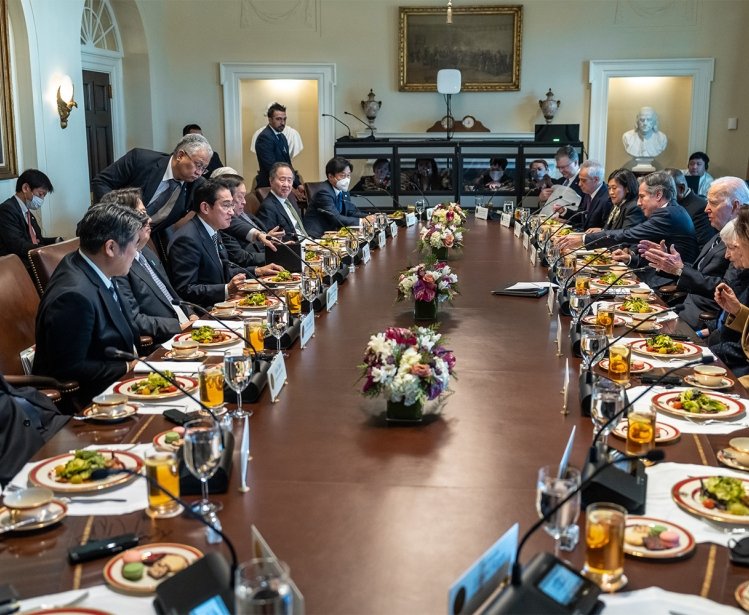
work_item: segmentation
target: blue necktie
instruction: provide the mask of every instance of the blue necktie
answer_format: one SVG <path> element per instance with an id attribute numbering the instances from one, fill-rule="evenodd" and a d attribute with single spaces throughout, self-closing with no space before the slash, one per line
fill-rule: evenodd
<path id="1" fill-rule="evenodd" d="M 343 192 L 339 192 L 337 196 L 337 198 L 336 202 L 339 213 L 343 213 Z"/>

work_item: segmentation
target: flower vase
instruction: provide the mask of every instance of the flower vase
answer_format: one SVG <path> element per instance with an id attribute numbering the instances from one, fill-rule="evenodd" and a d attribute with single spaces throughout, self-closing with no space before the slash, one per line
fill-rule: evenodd
<path id="1" fill-rule="evenodd" d="M 419 402 L 410 405 L 406 405 L 402 400 L 397 402 L 389 401 L 387 403 L 386 419 L 390 422 L 409 423 L 418 423 L 423 421 L 423 403 Z"/>
<path id="2" fill-rule="evenodd" d="M 446 261 L 448 258 L 448 247 L 442 247 L 440 248 L 432 248 L 432 253 L 435 258 L 439 261 Z"/>
<path id="3" fill-rule="evenodd" d="M 438 308 L 436 297 L 433 301 L 428 301 L 414 300 L 414 320 L 436 320 Z"/>

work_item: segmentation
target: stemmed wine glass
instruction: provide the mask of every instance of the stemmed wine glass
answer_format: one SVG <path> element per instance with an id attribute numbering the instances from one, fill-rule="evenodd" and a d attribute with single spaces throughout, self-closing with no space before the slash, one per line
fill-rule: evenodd
<path id="1" fill-rule="evenodd" d="M 320 279 L 316 276 L 303 276 L 301 286 L 301 291 L 303 296 L 309 304 L 309 311 L 308 313 L 313 311 L 312 302 L 319 292 L 320 288 Z M 327 271 L 323 261 L 323 267 L 327 274 Z"/>
<path id="2" fill-rule="evenodd" d="M 589 292 L 579 292 L 574 287 L 569 290 L 569 306 L 573 319 L 571 323 L 576 325 L 578 322 L 582 312 L 591 302 L 591 298 Z"/>
<path id="3" fill-rule="evenodd" d="M 281 353 L 280 340 L 288 325 L 289 321 L 289 313 L 284 304 L 280 304 L 280 305 L 272 307 L 267 310 L 267 325 L 272 336 L 276 338 L 276 354 Z"/>
<path id="4" fill-rule="evenodd" d="M 605 327 L 601 325 L 586 325 L 584 324 L 581 329 L 580 347 L 584 358 L 582 366 L 582 370 L 591 370 L 595 357 L 607 346 L 608 340 Z"/>
<path id="5" fill-rule="evenodd" d="M 365 239 L 367 243 L 371 242 L 374 237 L 375 233 L 375 228 L 374 224 L 370 222 L 365 219 L 362 219 L 362 229 Z"/>
<path id="6" fill-rule="evenodd" d="M 237 419 L 252 416 L 253 410 L 245 411 L 242 408 L 242 392 L 249 382 L 253 372 L 254 364 L 253 358 L 249 353 L 245 354 L 245 348 L 235 348 L 224 351 L 224 376 L 226 384 L 237 394 L 237 408 L 229 414 L 232 418 Z"/>
<path id="7" fill-rule="evenodd" d="M 423 213 L 426 207 L 426 201 L 423 199 L 419 199 L 415 201 L 415 210 L 417 214 L 419 222 L 420 221 L 421 221 Z"/>
<path id="8" fill-rule="evenodd" d="M 202 497 L 193 507 L 194 512 L 206 517 L 219 511 L 222 506 L 218 503 L 210 502 L 208 498 L 208 481 L 215 473 L 218 468 L 224 448 L 220 424 L 211 418 L 193 420 L 185 424 L 184 441 L 183 447 L 185 463 L 193 476 L 200 480 Z"/>
<path id="9" fill-rule="evenodd" d="M 624 387 L 606 378 L 597 378 L 593 385 L 591 395 L 591 417 L 598 433 L 606 423 L 624 408 L 626 400 Z M 596 441 L 596 447 L 599 453 L 599 459 L 603 459 L 608 448 L 608 436 L 615 426 L 615 420 L 605 428 Z"/>
<path id="10" fill-rule="evenodd" d="M 349 273 L 353 273 L 355 270 L 354 258 L 358 251 L 359 246 L 358 243 L 358 238 L 353 234 L 349 234 L 346 238 L 345 245 L 345 249 L 347 254 L 351 260 L 349 266 Z"/>
<path id="11" fill-rule="evenodd" d="M 580 485 L 580 472 L 575 468 L 567 467 L 564 477 L 559 477 L 559 466 L 545 466 L 539 469 L 537 486 L 536 509 L 538 514 L 541 518 Z M 567 529 L 575 524 L 580 512 L 580 494 L 578 493 L 567 502 L 546 521 L 544 527 L 545 531 L 554 538 L 554 555 L 559 558 L 560 546 L 560 539 Z"/>
<path id="12" fill-rule="evenodd" d="M 336 256 L 332 250 L 326 250 L 322 255 L 322 269 L 326 275 L 331 276 L 335 273 L 338 267 L 338 261 Z"/>

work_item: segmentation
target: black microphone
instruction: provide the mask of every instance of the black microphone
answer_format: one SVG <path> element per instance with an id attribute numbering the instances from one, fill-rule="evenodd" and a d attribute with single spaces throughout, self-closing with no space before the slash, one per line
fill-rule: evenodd
<path id="1" fill-rule="evenodd" d="M 104 354 L 109 358 L 120 360 L 131 361 L 136 360 L 142 362 L 153 371 L 176 387 L 180 391 L 195 402 L 213 418 L 216 423 L 220 423 L 219 419 L 216 415 L 213 409 L 204 404 L 199 398 L 197 398 L 180 384 L 176 379 L 169 376 L 164 372 L 154 367 L 152 363 L 145 359 L 141 358 L 134 354 L 123 351 L 111 346 L 104 348 Z"/>
<path id="2" fill-rule="evenodd" d="M 258 355 L 257 351 L 249 340 L 243 335 L 237 332 L 224 321 L 217 317 L 204 307 L 194 303 L 180 300 L 173 300 L 171 304 L 179 306 L 185 305 L 197 310 L 212 320 L 218 323 L 227 329 L 231 331 L 241 339 L 252 352 L 255 359 L 257 359 Z"/>
<path id="3" fill-rule="evenodd" d="M 283 242 L 277 239 L 272 239 L 273 242 L 282 247 L 300 261 L 301 264 L 307 268 L 312 271 L 314 277 L 317 277 L 317 272 L 303 257 L 299 255 L 287 245 Z"/>
<path id="4" fill-rule="evenodd" d="M 338 262 L 338 267 L 340 268 L 342 264 L 341 259 L 336 250 L 334 250 L 328 246 L 325 245 L 314 239 L 308 235 L 297 233 L 297 237 L 307 241 L 321 248 L 326 251 L 330 252 Z"/>
<path id="5" fill-rule="evenodd" d="M 231 557 L 231 571 L 230 582 L 232 589 L 234 585 L 234 573 L 238 565 L 238 559 L 236 550 L 232 542 L 226 534 L 214 524 L 193 509 L 191 505 L 175 495 L 158 483 L 158 481 L 149 476 L 122 466 L 121 468 L 101 468 L 92 471 L 90 479 L 95 481 L 104 479 L 110 476 L 121 474 L 128 474 L 133 476 L 142 478 L 148 483 L 150 487 L 157 489 L 182 507 L 189 516 L 198 521 L 220 536 L 226 544 L 229 550 Z"/>
<path id="6" fill-rule="evenodd" d="M 348 135 L 347 137 L 340 137 L 337 141 L 347 141 L 356 140 L 352 137 L 350 127 L 345 123 L 332 114 L 322 113 L 321 116 L 324 117 L 329 117 L 333 119 L 342 125 L 347 129 Z"/>
<path id="7" fill-rule="evenodd" d="M 517 587 L 521 585 L 522 575 L 522 569 L 519 558 L 522 548 L 530 536 L 570 500 L 587 487 L 590 483 L 598 474 L 611 465 L 620 461 L 645 459 L 649 461 L 656 462 L 663 460 L 665 456 L 664 452 L 659 449 L 654 449 L 642 455 L 636 455 L 626 456 L 622 459 L 610 461 L 596 469 L 593 474 L 586 479 L 582 481 L 580 485 L 566 496 L 548 511 L 536 522 L 531 527 L 524 535 L 520 541 L 516 550 L 515 559 L 512 570 L 511 582 L 513 586 Z"/>
<path id="8" fill-rule="evenodd" d="M 429 202 L 423 191 L 418 184 L 410 180 L 407 180 L 406 185 L 415 187 L 422 199 L 426 202 L 426 206 L 429 207 Z"/>
<path id="9" fill-rule="evenodd" d="M 375 190 L 377 191 L 384 192 L 390 199 L 394 210 L 397 210 L 399 207 L 397 202 L 393 196 L 388 190 L 384 188 L 379 186 L 375 186 Z M 383 212 L 377 212 L 380 213 L 385 213 Z"/>
<path id="10" fill-rule="evenodd" d="M 358 121 L 366 127 L 370 132 L 370 136 L 362 139 L 363 140 L 375 140 L 374 129 L 368 124 L 355 115 L 344 110 L 344 114 L 352 117 Z"/>

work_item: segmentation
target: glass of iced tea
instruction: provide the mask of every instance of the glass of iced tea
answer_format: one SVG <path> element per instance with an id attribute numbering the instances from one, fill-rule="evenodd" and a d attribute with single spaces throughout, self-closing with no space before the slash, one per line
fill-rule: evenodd
<path id="1" fill-rule="evenodd" d="M 627 432 L 626 449 L 627 455 L 641 455 L 650 451 L 655 447 L 656 429 L 656 422 L 657 412 L 653 407 L 649 405 L 645 407 L 636 409 L 630 409 L 627 419 L 628 423 Z"/>
<path id="2" fill-rule="evenodd" d="M 222 406 L 224 402 L 224 377 L 222 365 L 214 363 L 202 363 L 198 369 L 200 398 L 201 402 L 210 408 L 216 408 Z"/>
<path id="3" fill-rule="evenodd" d="M 575 288 L 577 292 L 581 294 L 590 292 L 590 277 L 588 274 L 584 274 L 578 273 L 575 277 Z"/>
<path id="4" fill-rule="evenodd" d="M 609 364 L 608 368 L 609 378 L 618 384 L 627 385 L 630 379 L 631 351 L 630 346 L 622 344 L 609 347 Z"/>
<path id="5" fill-rule="evenodd" d="M 244 319 L 244 329 L 245 337 L 250 343 L 253 349 L 257 352 L 261 352 L 264 350 L 265 326 L 264 320 L 261 318 Z"/>
<path id="6" fill-rule="evenodd" d="M 148 483 L 148 506 L 145 513 L 152 518 L 169 518 L 177 516 L 182 512 L 183 508 L 180 504 L 166 495 L 162 489 L 167 491 L 178 499 L 180 495 L 180 490 L 177 458 L 174 452 L 151 450 L 145 454 L 144 462 Z"/>
<path id="7" fill-rule="evenodd" d="M 583 574 L 598 585 L 604 592 L 615 592 L 626 585 L 627 579 L 624 573 L 624 535 L 626 523 L 626 510 L 622 507 L 612 503 L 603 502 L 589 505 L 586 510 L 586 529 L 585 533 L 586 547 L 586 557 Z"/>
<path id="8" fill-rule="evenodd" d="M 613 337 L 614 322 L 615 314 L 613 305 L 607 302 L 602 302 L 597 304 L 596 319 L 596 324 L 604 327 L 606 331 L 606 335 L 609 337 Z"/>
<path id="9" fill-rule="evenodd" d="M 288 310 L 291 315 L 297 315 L 301 314 L 302 300 L 302 295 L 300 287 L 294 287 L 286 290 L 286 298 Z"/>

